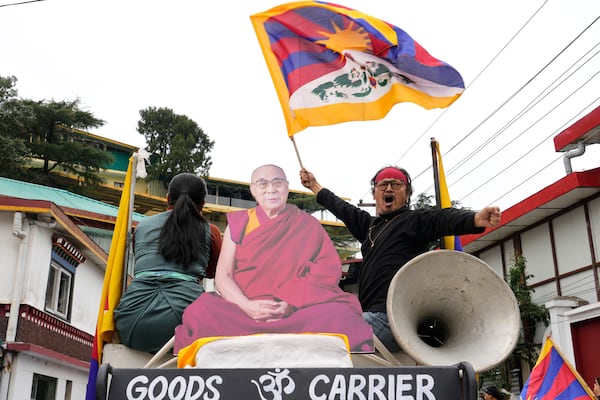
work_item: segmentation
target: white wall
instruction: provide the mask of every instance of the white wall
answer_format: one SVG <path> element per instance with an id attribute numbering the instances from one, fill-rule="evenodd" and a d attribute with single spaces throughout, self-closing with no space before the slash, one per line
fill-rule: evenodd
<path id="1" fill-rule="evenodd" d="M 588 237 L 584 211 L 583 207 L 579 207 L 554 219 L 552 222 L 554 230 L 554 241 L 556 252 L 558 271 L 562 274 L 587 266 L 591 264 L 591 252 Z"/>
<path id="2" fill-rule="evenodd" d="M 592 235 L 594 243 L 595 257 L 597 261 L 600 260 L 600 197 L 588 203 L 589 212 L 590 216 L 590 220 Z"/>
<path id="3" fill-rule="evenodd" d="M 521 234 L 521 243 L 523 254 L 526 260 L 527 273 L 534 275 L 527 283 L 532 284 L 554 277 L 554 272 L 551 243 L 549 229 L 549 225 L 546 223 Z"/>
<path id="4" fill-rule="evenodd" d="M 37 225 L 27 218 L 23 219 L 23 230 L 27 232 L 27 236 L 22 240 L 12 235 L 14 212 L 0 212 L 0 251 L 2 263 L 2 272 L 0 280 L 0 302 L 11 304 L 19 255 L 19 248 L 22 244 L 22 256 L 23 264 L 20 272 L 23 278 L 20 303 L 29 305 L 43 311 L 45 307 L 45 296 L 51 259 L 52 243 L 52 236 L 56 231 L 51 228 Z M 90 334 L 94 335 L 104 276 L 104 268 L 89 260 L 76 267 L 73 292 L 73 301 L 70 324 Z"/>
<path id="5" fill-rule="evenodd" d="M 72 310 L 71 324 L 75 327 L 93 335 L 95 331 L 96 326 L 104 276 L 104 269 L 87 259 L 86 262 L 77 266 L 73 296 L 74 302 Z"/>
<path id="6" fill-rule="evenodd" d="M 504 280 L 503 268 L 502 259 L 501 248 L 499 245 L 493 247 L 486 251 L 481 253 L 479 258 L 486 263 Z"/>
<path id="7" fill-rule="evenodd" d="M 507 274 L 510 269 L 510 267 L 514 264 L 515 254 L 514 243 L 512 239 L 509 239 L 502 243 L 502 244 L 504 251 Z"/>
<path id="8" fill-rule="evenodd" d="M 561 296 L 575 296 L 587 301 L 589 303 L 596 303 L 596 299 L 595 284 L 592 271 L 588 270 L 569 277 L 563 278 L 560 280 L 561 290 Z"/>
<path id="9" fill-rule="evenodd" d="M 32 306 L 43 311 L 45 307 L 45 299 L 51 256 L 53 230 L 34 225 L 30 225 L 30 231 L 29 242 L 27 252 L 27 262 L 25 270 L 26 279 L 23 288 L 23 297 L 21 302 Z"/>
<path id="10" fill-rule="evenodd" d="M 65 399 L 65 393 L 66 381 L 70 380 L 72 383 L 71 399 L 85 399 L 86 388 L 88 379 L 88 372 L 80 369 L 71 368 L 64 365 L 47 360 L 33 357 L 23 353 L 19 353 L 13 360 L 10 386 L 8 392 L 8 399 L 29 399 L 31 394 L 31 389 L 34 373 L 57 378 L 57 386 L 56 399 Z"/>
<path id="11" fill-rule="evenodd" d="M 0 302 L 11 304 L 13 296 L 16 272 L 18 268 L 22 287 L 20 303 L 29 305 L 43 311 L 45 307 L 45 297 L 51 258 L 53 228 L 24 219 L 22 229 L 28 234 L 22 241 L 12 235 L 14 212 L 0 212 L 0 248 L 2 272 L 0 276 Z M 7 399 L 30 399 L 32 381 L 34 373 L 57 378 L 56 399 L 65 398 L 66 381 L 71 381 L 71 399 L 84 399 L 88 377 L 88 371 L 76 366 L 58 363 L 52 360 L 17 352 L 14 357 L 10 377 L 10 384 L 3 387 L 8 391 Z M 104 269 L 89 260 L 76 268 L 72 297 L 73 301 L 70 325 L 94 335 L 104 273 Z M 3 375 L 7 380 L 9 375 Z"/>
<path id="12" fill-rule="evenodd" d="M 12 234 L 13 228 L 13 212 L 0 212 L 0 253 L 1 267 L 0 290 L 0 302 L 10 304 L 13 296 L 13 288 L 15 280 L 15 273 L 20 240 Z"/>

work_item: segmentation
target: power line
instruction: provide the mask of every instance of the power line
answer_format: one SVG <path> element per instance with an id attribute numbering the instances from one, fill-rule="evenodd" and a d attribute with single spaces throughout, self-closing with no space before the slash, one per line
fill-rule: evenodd
<path id="1" fill-rule="evenodd" d="M 495 61 L 516 38 L 531 21 L 542 9 L 547 4 L 548 0 L 546 0 L 519 29 L 476 76 L 470 84 L 466 86 L 465 91 L 473 85 L 481 76 Z M 393 165 L 397 165 L 433 127 L 451 107 L 451 106 L 444 109 L 440 115 L 426 128 L 424 132 L 420 134 L 417 138 L 396 161 Z M 429 170 L 432 167 L 430 166 L 412 177 L 413 182 Z M 472 132 L 480 126 L 481 124 L 468 134 L 465 138 L 469 136 Z M 371 192 L 367 191 L 362 197 L 363 198 Z M 464 140 L 464 138 L 460 141 Z"/>
<path id="2" fill-rule="evenodd" d="M 600 17 L 598 17 L 585 28 L 547 64 L 530 79 L 529 79 L 527 83 L 520 88 L 489 115 L 487 117 L 446 153 L 447 154 L 455 148 L 478 129 L 488 120 L 494 115 L 527 86 L 531 84 L 538 76 L 554 62 L 587 31 L 600 19 Z M 461 161 L 459 162 L 457 166 L 450 170 L 447 176 L 454 172 L 462 165 L 480 151 L 487 146 L 496 138 L 505 131 L 508 126 L 528 112 L 533 108 L 532 103 L 542 95 L 540 94 L 514 118 L 481 146 L 480 146 Z M 571 65 L 567 70 L 568 71 L 581 61 L 584 56 L 589 54 L 593 49 L 597 47 L 600 43 L 596 43 L 586 54 L 573 63 Z M 475 190 L 479 189 L 487 183 L 489 183 L 491 179 L 479 186 L 473 191 L 472 191 L 462 199 L 472 194 Z M 459 179 L 460 181 L 466 176 L 475 171 L 474 167 Z M 548 88 L 555 84 L 560 77 L 547 86 L 543 93 L 548 91 Z M 421 175 L 430 169 L 432 167 L 429 166 L 412 180 Z M 584 62 L 584 65 L 597 55 L 598 51 L 594 55 Z M 581 68 L 580 66 L 568 76 L 572 76 L 575 72 Z M 486 161 L 498 153 L 498 151 L 484 161 Z M 566 79 L 557 85 L 559 86 L 566 81 Z M 542 142 L 535 147 L 538 147 L 544 143 Z M 585 84 L 575 91 L 576 92 L 584 86 Z M 506 194 L 505 192 L 500 198 L 504 197 Z M 556 86 L 549 92 L 552 92 L 557 86 Z M 550 93 L 546 93 L 544 97 L 548 95 Z M 426 190 L 430 190 L 432 186 L 431 186 Z M 564 76 L 565 72 L 560 76 Z M 507 168 L 500 172 L 504 172 Z M 453 185 L 457 181 L 448 186 Z M 590 78 L 586 83 L 592 79 Z M 519 136 L 521 135 L 526 132 L 523 132 Z M 494 176 L 500 175 L 498 174 Z"/>
<path id="3" fill-rule="evenodd" d="M 591 26 L 597 22 L 600 17 L 598 17 L 583 30 L 566 46 L 555 56 L 539 71 L 505 101 L 475 128 L 449 150 L 446 154 L 450 153 L 454 149 L 460 144 L 476 130 L 482 126 L 482 124 L 495 114 L 526 87 L 531 84 L 534 80 L 554 62 L 586 32 Z M 449 173 L 450 174 L 463 164 L 475 154 L 486 146 L 492 140 L 488 140 L 468 156 L 465 160 L 460 162 L 458 166 L 452 169 Z M 582 59 L 583 55 L 580 59 L 573 63 L 569 69 Z M 552 84 L 548 85 L 546 89 L 558 80 L 558 77 Z M 525 113 L 519 113 L 518 117 L 522 116 Z M 491 138 L 494 139 L 499 133 L 498 133 Z M 597 47 L 599 43 L 597 43 L 593 48 Z M 531 109 L 533 107 L 529 107 L 527 111 Z M 589 54 L 590 50 L 585 54 Z"/>
<path id="4" fill-rule="evenodd" d="M 0 7 L 5 7 L 21 5 L 25 4 L 39 2 L 44 1 L 46 0 L 28 0 L 30 1 L 26 1 L 14 3 L 0 4 Z"/>
<path id="5" fill-rule="evenodd" d="M 554 81 L 541 93 L 534 99 L 523 109 L 486 142 L 468 156 L 456 166 L 449 171 L 446 176 L 447 177 L 457 170 L 462 165 L 468 160 L 472 158 L 476 153 L 508 129 L 511 125 L 517 121 L 558 88 L 577 72 L 580 69 L 600 53 L 596 52 L 593 56 L 588 59 L 567 77 L 557 84 L 550 90 L 546 90 L 560 79 L 560 76 Z M 509 145 L 524 134 L 529 128 L 522 132 L 501 148 L 497 150 L 490 156 L 480 163 L 479 167 L 497 155 Z M 471 170 L 452 183 L 455 184 L 459 182 L 473 171 Z M 600 43 L 598 43 L 593 48 L 597 47 Z M 577 62 L 578 62 L 584 57 L 582 56 Z M 543 142 L 538 144 L 539 147 Z M 589 54 L 590 50 L 585 55 Z M 549 136 L 544 139 L 547 140 Z M 574 63 L 571 67 L 575 65 Z"/>
<path id="6" fill-rule="evenodd" d="M 517 37 L 523 30 L 542 9 L 547 4 L 548 0 L 546 0 L 520 28 L 496 54 L 488 63 L 476 76 L 473 80 L 465 89 L 465 91 L 471 87 L 496 60 Z M 444 109 L 442 113 L 432 123 L 417 139 L 400 157 L 396 162 L 396 164 L 409 153 L 416 144 L 441 118 L 450 108 L 450 107 Z M 469 136 L 484 123 L 482 122 L 461 140 L 458 144 L 460 144 L 465 138 Z M 429 167 L 414 177 L 413 180 L 420 176 L 430 169 L 432 167 Z"/>
<path id="7" fill-rule="evenodd" d="M 538 147 L 544 143 L 550 138 L 554 136 L 563 130 L 564 130 L 565 126 L 563 126 L 551 133 L 536 145 L 534 146 L 528 151 L 512 163 L 511 163 L 509 167 L 505 168 L 500 171 L 495 175 L 474 189 L 466 195 L 460 200 L 462 202 L 466 198 L 479 189 L 484 186 L 499 175 L 507 170 L 518 162 L 522 160 L 525 156 L 529 154 Z M 549 114 L 557 109 L 559 105 L 563 104 L 565 102 L 572 96 L 576 93 L 591 80 L 600 73 L 600 71 L 591 77 L 582 85 L 556 105 L 539 118 L 513 140 L 521 136 L 538 123 L 548 116 Z M 499 151 L 504 149 L 509 143 L 500 149 L 495 152 L 491 157 L 499 153 Z M 600 99 L 600 98 L 596 98 L 591 104 L 593 104 Z M 469 171 L 472 172 L 473 170 Z"/>

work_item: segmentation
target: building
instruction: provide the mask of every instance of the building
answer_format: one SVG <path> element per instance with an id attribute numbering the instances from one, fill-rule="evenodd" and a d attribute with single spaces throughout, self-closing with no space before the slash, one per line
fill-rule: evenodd
<path id="1" fill-rule="evenodd" d="M 84 399 L 101 289 L 126 165 L 115 164 L 109 172 L 110 178 L 95 199 L 61 190 L 0 178 L 0 247 L 2 271 L 0 282 L 0 340 L 0 399 L 41 398 L 43 393 L 53 394 L 56 399 Z M 598 335 L 600 331 L 600 168 L 575 173 L 567 168 L 565 177 L 503 212 L 503 224 L 483 234 L 462 237 L 464 250 L 482 259 L 505 278 L 515 253 L 526 257 L 528 271 L 534 276 L 530 283 L 535 290 L 534 302 L 547 305 L 553 319 L 550 329 L 538 329 L 536 340 L 541 344 L 544 335 L 551 332 L 554 339 L 587 381 L 600 374 Z M 245 183 L 208 177 L 209 202 L 204 210 L 210 220 L 223 227 L 225 214 L 232 210 L 254 206 Z M 582 153 L 586 145 L 600 143 L 600 107 L 555 138 L 556 150 L 565 153 L 565 166 L 571 156 Z M 159 188 L 137 181 L 133 224 L 150 214 L 162 211 L 167 204 Z M 136 149 L 111 142 L 107 149 L 129 156 Z M 344 228 L 338 221 L 322 221 L 326 227 Z M 292 192 L 290 198 L 305 196 L 303 192 Z M 523 371 L 522 379 L 526 379 L 528 371 Z"/>
<path id="2" fill-rule="evenodd" d="M 0 247 L 2 271 L 0 284 L 0 400 L 29 398 L 84 399 L 88 377 L 89 365 L 105 270 L 129 158 L 137 148 L 95 136 L 82 131 L 76 131 L 82 141 L 92 142 L 113 155 L 115 162 L 106 169 L 104 176 L 106 182 L 100 191 L 77 194 L 63 190 L 0 177 Z M 210 177 L 206 179 L 208 188 L 207 203 L 202 211 L 208 219 L 224 230 L 227 212 L 255 206 L 247 183 Z M 166 209 L 165 189 L 162 184 L 136 180 L 133 225 L 147 216 Z M 328 230 L 346 230 L 341 222 L 322 220 Z M 290 191 L 290 201 L 299 201 L 312 195 L 305 192 Z M 66 186 L 78 182 L 73 176 L 62 175 Z M 355 253 L 356 249 L 339 248 L 340 254 Z"/>
<path id="3" fill-rule="evenodd" d="M 593 378 L 600 375 L 600 343 L 597 339 L 600 335 L 600 168 L 577 172 L 571 171 L 571 157 L 584 155 L 586 146 L 600 143 L 600 106 L 553 138 L 555 151 L 564 153 L 565 176 L 547 187 L 509 208 L 503 212 L 501 225 L 482 234 L 461 237 L 464 250 L 480 258 L 488 264 L 501 276 L 506 277 L 515 255 L 523 255 L 526 260 L 527 273 L 534 276 L 527 282 L 534 290 L 532 302 L 545 305 L 550 312 L 551 322 L 549 327 L 537 326 L 535 341 L 541 345 L 546 335 L 551 335 L 554 342 L 589 385 L 593 386 Z M 525 367 L 522 378 L 526 379 L 529 372 Z"/>
<path id="4" fill-rule="evenodd" d="M 2 272 L 0 283 L 0 338 L 2 342 L 0 385 L 0 399 L 43 398 L 42 393 L 55 393 L 55 399 L 84 399 L 99 302 L 112 232 L 117 213 L 116 207 L 62 190 L 0 178 L 0 225 Z M 134 214 L 134 222 L 144 215 Z"/>

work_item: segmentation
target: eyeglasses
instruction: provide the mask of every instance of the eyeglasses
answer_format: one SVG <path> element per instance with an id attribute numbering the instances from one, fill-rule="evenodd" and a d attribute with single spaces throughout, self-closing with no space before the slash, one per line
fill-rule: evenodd
<path id="1" fill-rule="evenodd" d="M 270 184 L 271 184 L 273 188 L 277 189 L 281 188 L 286 184 L 288 183 L 287 180 L 280 178 L 275 178 L 271 180 L 261 179 L 254 182 L 253 183 L 256 187 L 262 190 L 267 189 L 269 185 Z"/>
<path id="2" fill-rule="evenodd" d="M 393 190 L 397 190 L 404 186 L 404 183 L 400 181 L 401 182 L 392 181 L 388 181 L 386 182 L 380 182 L 375 185 L 376 189 L 383 191 L 387 190 L 388 186 L 392 185 L 391 186 Z"/>

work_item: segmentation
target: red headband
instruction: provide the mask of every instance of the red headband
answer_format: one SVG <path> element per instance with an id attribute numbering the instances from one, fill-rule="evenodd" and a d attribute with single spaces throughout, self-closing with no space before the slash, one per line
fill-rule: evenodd
<path id="1" fill-rule="evenodd" d="M 399 170 L 397 168 L 391 167 L 387 167 L 382 170 L 382 171 L 378 173 L 375 179 L 375 183 L 387 178 L 391 178 L 400 180 L 406 185 L 408 184 L 406 176 Z"/>

